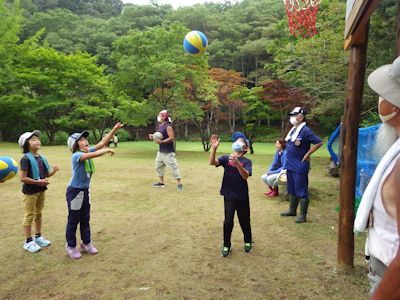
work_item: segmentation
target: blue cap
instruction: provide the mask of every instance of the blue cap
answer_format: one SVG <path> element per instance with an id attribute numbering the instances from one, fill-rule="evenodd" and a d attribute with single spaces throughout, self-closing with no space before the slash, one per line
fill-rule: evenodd
<path id="1" fill-rule="evenodd" d="M 249 145 L 249 141 L 245 134 L 239 131 L 238 132 L 234 132 L 231 137 L 231 139 L 234 143 L 237 139 L 241 138 L 244 139 L 248 147 Z"/>

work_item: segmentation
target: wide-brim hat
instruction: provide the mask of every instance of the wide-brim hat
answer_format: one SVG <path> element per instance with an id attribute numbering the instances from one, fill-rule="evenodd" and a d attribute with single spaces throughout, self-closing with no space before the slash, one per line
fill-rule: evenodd
<path id="1" fill-rule="evenodd" d="M 82 137 L 87 138 L 89 135 L 89 131 L 85 130 L 80 133 L 74 133 L 68 137 L 67 144 L 70 150 L 73 151 L 74 146 L 77 141 Z"/>
<path id="2" fill-rule="evenodd" d="M 294 116 L 300 114 L 305 115 L 307 114 L 305 110 L 301 107 L 295 107 L 290 113 L 289 111 L 289 116 Z"/>
<path id="3" fill-rule="evenodd" d="M 41 133 L 39 130 L 35 130 L 31 132 L 26 132 L 21 135 L 18 140 L 18 143 L 21 148 L 23 147 L 27 140 L 28 140 L 34 135 L 38 137 L 40 137 Z"/>
<path id="4" fill-rule="evenodd" d="M 367 81 L 369 86 L 380 96 L 395 106 L 400 108 L 400 57 L 397 57 L 392 64 L 385 65 L 378 68 L 371 73 L 368 77 Z"/>

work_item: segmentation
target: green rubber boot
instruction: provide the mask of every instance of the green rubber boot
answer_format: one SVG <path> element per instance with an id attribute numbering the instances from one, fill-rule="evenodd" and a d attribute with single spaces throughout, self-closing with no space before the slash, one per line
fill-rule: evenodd
<path id="1" fill-rule="evenodd" d="M 293 195 L 289 194 L 289 201 L 290 207 L 289 205 L 289 210 L 285 212 L 282 212 L 280 215 L 284 217 L 291 216 L 296 216 L 297 207 L 299 202 L 298 198 L 297 198 Z"/>
<path id="2" fill-rule="evenodd" d="M 298 223 L 302 223 L 306 222 L 306 217 L 309 203 L 309 199 L 301 199 L 299 200 L 300 204 L 300 215 L 296 218 L 295 222 Z"/>

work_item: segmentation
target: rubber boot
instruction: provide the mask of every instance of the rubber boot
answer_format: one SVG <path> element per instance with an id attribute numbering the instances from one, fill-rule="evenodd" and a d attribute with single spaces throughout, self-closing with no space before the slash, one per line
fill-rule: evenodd
<path id="1" fill-rule="evenodd" d="M 267 186 L 269 187 L 269 191 L 265 192 L 264 194 L 265 196 L 269 196 L 273 191 L 272 187 L 271 186 Z"/>
<path id="2" fill-rule="evenodd" d="M 309 199 L 304 199 L 304 198 L 299 200 L 300 204 L 300 213 L 298 217 L 296 218 L 295 222 L 298 223 L 302 223 L 306 222 L 306 217 L 309 203 Z"/>
<path id="3" fill-rule="evenodd" d="M 280 215 L 284 217 L 291 216 L 296 216 L 296 213 L 299 200 L 293 195 L 289 194 L 289 201 L 290 207 L 289 205 L 289 210 L 285 212 L 282 212 Z"/>
<path id="4" fill-rule="evenodd" d="M 269 194 L 268 197 L 270 198 L 274 197 L 278 197 L 279 196 L 279 192 L 278 187 L 275 188 L 271 191 L 273 192 Z"/>

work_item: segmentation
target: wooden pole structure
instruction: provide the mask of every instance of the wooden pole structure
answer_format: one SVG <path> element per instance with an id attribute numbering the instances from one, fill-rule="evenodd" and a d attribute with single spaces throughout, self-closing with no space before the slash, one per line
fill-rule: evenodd
<path id="1" fill-rule="evenodd" d="M 397 16 L 397 20 L 396 37 L 396 53 L 395 58 L 399 56 L 400 56 L 400 0 L 398 1 Z"/>
<path id="2" fill-rule="evenodd" d="M 343 125 L 343 149 L 341 155 L 341 164 L 340 189 L 339 202 L 340 206 L 337 257 L 338 266 L 343 269 L 348 269 L 353 267 L 354 257 L 354 240 L 353 229 L 354 219 L 355 197 L 356 169 L 359 122 L 365 75 L 367 46 L 368 42 L 368 22 L 364 28 L 359 28 L 361 32 L 357 44 L 351 46 L 350 51 L 350 56 L 346 98 Z"/>

